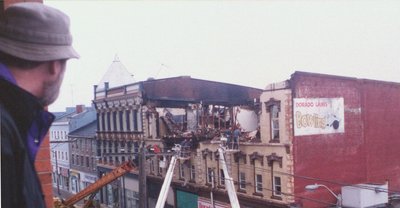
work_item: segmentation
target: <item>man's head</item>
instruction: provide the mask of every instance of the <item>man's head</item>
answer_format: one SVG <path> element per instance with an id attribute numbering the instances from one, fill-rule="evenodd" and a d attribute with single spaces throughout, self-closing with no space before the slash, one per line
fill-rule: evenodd
<path id="1" fill-rule="evenodd" d="M 71 58 L 79 58 L 79 56 L 72 46 L 72 37 L 69 27 L 69 17 L 62 12 L 54 8 L 39 3 L 29 2 L 13 4 L 5 10 L 3 17 L 0 22 L 0 62 L 7 65 L 16 80 L 18 85 L 38 97 L 43 105 L 48 105 L 55 101 L 58 95 L 59 90 L 63 77 L 66 65 L 66 61 Z"/>

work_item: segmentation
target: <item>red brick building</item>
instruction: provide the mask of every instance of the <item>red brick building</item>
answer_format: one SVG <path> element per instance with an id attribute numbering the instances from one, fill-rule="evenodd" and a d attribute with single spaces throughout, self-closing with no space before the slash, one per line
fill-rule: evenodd
<path id="1" fill-rule="evenodd" d="M 323 184 L 332 189 L 336 194 L 340 193 L 341 187 L 362 183 L 383 184 L 388 182 L 388 194 L 400 191 L 400 129 L 398 125 L 400 121 L 400 83 L 389 82 L 301 72 L 295 72 L 290 79 L 284 82 L 269 85 L 260 98 L 263 105 L 262 113 L 268 116 L 268 107 L 277 104 L 284 114 L 281 119 L 278 128 L 281 132 L 280 137 L 291 146 L 288 160 L 283 161 L 285 168 L 288 163 L 290 168 L 283 170 L 290 178 L 282 192 L 292 193 L 292 201 L 297 205 L 304 207 L 325 207 L 336 203 L 336 198 L 325 189 L 319 189 L 313 192 L 306 191 L 305 186 L 311 184 Z M 271 121 L 267 123 L 261 123 L 263 137 L 271 135 L 274 127 Z"/>

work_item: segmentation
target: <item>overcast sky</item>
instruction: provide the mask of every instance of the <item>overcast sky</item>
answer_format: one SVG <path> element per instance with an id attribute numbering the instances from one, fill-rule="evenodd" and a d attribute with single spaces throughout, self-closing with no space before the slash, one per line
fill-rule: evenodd
<path id="1" fill-rule="evenodd" d="M 74 38 L 74 46 L 81 56 L 79 60 L 68 61 L 68 67 L 58 101 L 49 107 L 50 111 L 63 111 L 66 107 L 81 104 L 89 105 L 93 97 L 93 85 L 98 84 L 116 55 L 138 82 L 150 77 L 161 78 L 188 75 L 194 78 L 230 83 L 264 89 L 267 84 L 287 80 L 294 71 L 303 71 L 388 81 L 400 82 L 400 1 L 335 0 L 315 0 L 215 1 L 150 1 L 82 0 L 44 0 L 45 4 L 58 8 L 68 14 L 71 19 L 71 28 Z"/>

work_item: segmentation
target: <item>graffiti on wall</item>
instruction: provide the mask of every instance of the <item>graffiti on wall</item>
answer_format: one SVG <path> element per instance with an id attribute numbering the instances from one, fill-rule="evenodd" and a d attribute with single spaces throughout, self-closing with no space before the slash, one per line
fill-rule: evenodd
<path id="1" fill-rule="evenodd" d="M 294 132 L 295 136 L 322 134 L 340 133 L 344 133 L 344 102 L 343 98 L 294 98 Z"/>

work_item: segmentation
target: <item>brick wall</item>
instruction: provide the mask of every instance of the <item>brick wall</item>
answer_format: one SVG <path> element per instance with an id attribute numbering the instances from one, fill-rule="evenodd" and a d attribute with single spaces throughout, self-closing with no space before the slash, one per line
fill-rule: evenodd
<path id="1" fill-rule="evenodd" d="M 4 8 L 7 8 L 9 5 L 20 2 L 39 2 L 43 3 L 43 0 L 4 0 Z"/>
<path id="2" fill-rule="evenodd" d="M 305 185 L 316 183 L 325 184 L 336 192 L 340 192 L 341 185 L 333 182 L 348 184 L 367 183 L 383 183 L 389 179 L 389 189 L 400 190 L 400 153 L 397 149 L 400 145 L 400 128 L 396 127 L 400 121 L 400 111 L 398 107 L 400 102 L 400 84 L 333 76 L 304 73 L 295 73 L 292 78 L 294 98 L 335 98 L 344 97 L 345 132 L 343 133 L 296 136 L 294 140 L 295 176 L 306 176 L 311 178 L 295 177 L 295 191 L 296 195 L 333 203 L 337 200 L 324 189 L 311 193 L 304 190 Z M 322 203 L 318 202 L 313 203 L 308 200 L 301 200 L 304 207 L 320 207 Z"/>
<path id="3" fill-rule="evenodd" d="M 35 167 L 39 177 L 45 197 L 47 207 L 53 207 L 53 197 L 52 182 L 52 178 L 51 174 L 52 170 L 50 158 L 50 150 L 49 139 L 49 135 L 47 134 L 45 139 L 41 145 L 41 146 L 36 157 L 35 163 Z"/>
<path id="4" fill-rule="evenodd" d="M 400 84 L 392 84 L 369 81 L 365 81 L 363 85 L 364 92 L 363 97 L 364 103 L 365 136 L 367 159 L 367 181 L 383 183 L 387 179 L 389 183 L 389 190 L 400 190 L 400 153 L 399 149 L 400 145 L 400 130 L 399 126 L 400 120 Z"/>

